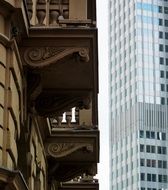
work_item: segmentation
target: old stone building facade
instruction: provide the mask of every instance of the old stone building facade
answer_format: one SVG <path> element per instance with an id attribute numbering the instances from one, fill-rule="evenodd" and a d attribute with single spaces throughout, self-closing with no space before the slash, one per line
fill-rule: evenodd
<path id="1" fill-rule="evenodd" d="M 92 177 L 97 174 L 97 164 L 99 160 L 99 138 L 97 106 L 98 80 L 98 62 L 96 16 L 96 0 L 1 0 L 0 3 L 0 189 L 9 190 L 82 190 L 86 189 L 93 190 L 98 190 L 98 181 Z"/>

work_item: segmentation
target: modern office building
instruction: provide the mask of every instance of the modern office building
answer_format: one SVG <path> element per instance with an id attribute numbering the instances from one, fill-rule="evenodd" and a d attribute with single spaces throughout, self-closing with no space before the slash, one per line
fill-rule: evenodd
<path id="1" fill-rule="evenodd" d="M 110 3 L 110 76 L 110 105 L 111 153 L 110 151 L 111 159 L 111 190 L 164 190 L 168 189 L 168 0 L 111 0 Z"/>

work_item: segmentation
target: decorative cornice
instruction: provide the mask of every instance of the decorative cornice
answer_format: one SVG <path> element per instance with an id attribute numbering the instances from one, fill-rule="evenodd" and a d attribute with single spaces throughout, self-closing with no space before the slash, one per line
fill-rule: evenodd
<path id="1" fill-rule="evenodd" d="M 65 157 L 66 156 L 82 148 L 87 148 L 85 149 L 89 152 L 93 152 L 93 145 L 88 143 L 84 143 L 80 142 L 81 143 L 51 143 L 46 146 L 46 148 L 47 154 L 55 158 Z"/>
<path id="2" fill-rule="evenodd" d="M 88 62 L 89 60 L 89 52 L 88 48 L 68 47 L 69 48 L 64 47 L 60 48 L 61 47 L 36 47 L 32 48 L 29 48 L 25 50 L 24 55 L 24 60 L 27 65 L 34 68 L 40 68 L 48 66 L 56 63 L 64 58 L 73 54 L 77 54 L 80 58 L 81 61 Z"/>

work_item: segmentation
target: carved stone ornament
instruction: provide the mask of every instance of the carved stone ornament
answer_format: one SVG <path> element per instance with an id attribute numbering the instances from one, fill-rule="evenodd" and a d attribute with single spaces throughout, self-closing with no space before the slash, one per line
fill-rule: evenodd
<path id="1" fill-rule="evenodd" d="M 28 48 L 24 53 L 24 59 L 25 63 L 31 67 L 36 68 L 40 68 L 54 64 L 64 58 L 71 55 L 76 54 L 79 56 L 81 61 L 88 62 L 89 60 L 89 52 L 88 48 L 80 48 L 76 47 L 76 48 L 71 47 L 67 48 L 51 47 L 36 47 L 32 48 Z"/>
<path id="2" fill-rule="evenodd" d="M 66 156 L 82 148 L 87 148 L 85 149 L 89 152 L 93 152 L 93 145 L 88 143 L 51 143 L 50 145 L 49 143 L 46 149 L 47 150 L 47 154 L 55 158 L 65 157 Z"/>

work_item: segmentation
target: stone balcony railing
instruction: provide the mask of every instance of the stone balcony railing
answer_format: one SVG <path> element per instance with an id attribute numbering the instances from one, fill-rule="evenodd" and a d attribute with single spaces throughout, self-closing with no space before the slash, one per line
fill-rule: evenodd
<path id="1" fill-rule="evenodd" d="M 51 26 L 58 27 L 69 27 L 67 26 L 74 27 L 94 27 L 96 23 L 95 20 L 94 16 L 92 14 L 93 11 L 89 10 L 90 8 L 87 7 L 93 7 L 93 1 L 83 0 L 26 0 L 27 7 L 29 19 L 31 26 L 42 26 L 47 27 Z"/>

